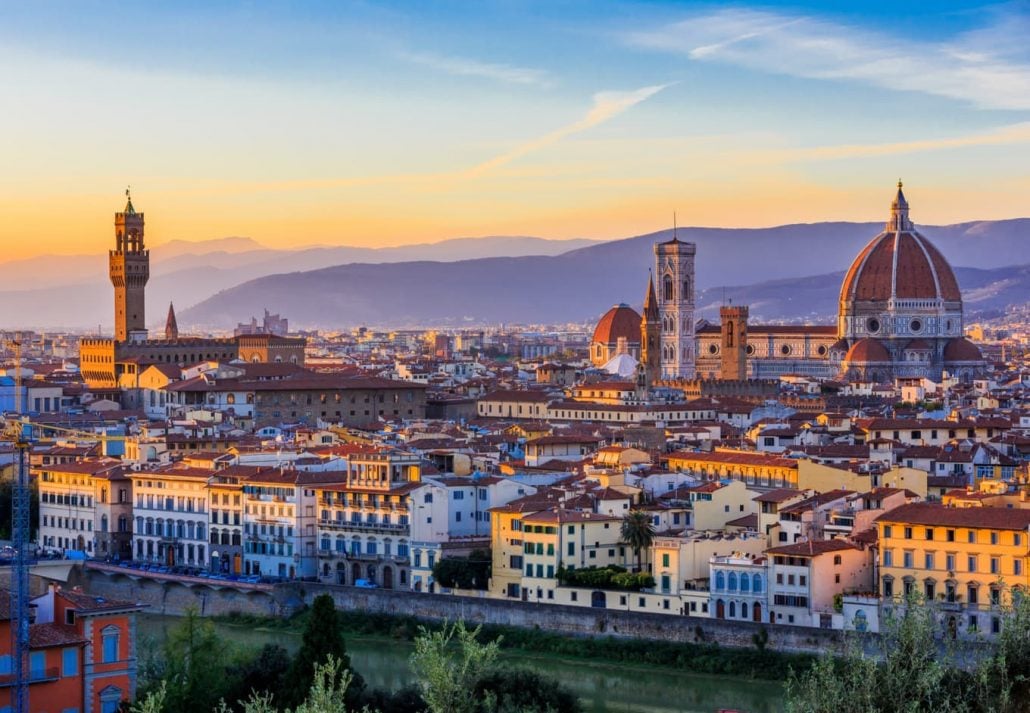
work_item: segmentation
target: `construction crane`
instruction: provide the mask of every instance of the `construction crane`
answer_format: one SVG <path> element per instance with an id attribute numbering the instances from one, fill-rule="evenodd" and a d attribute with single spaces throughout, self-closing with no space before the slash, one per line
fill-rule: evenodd
<path id="1" fill-rule="evenodd" d="M 29 467 L 28 460 L 29 440 L 24 429 L 19 428 L 10 432 L 17 454 L 17 467 L 12 496 L 12 545 L 14 549 L 14 560 L 11 573 L 12 669 L 14 681 L 12 700 L 14 713 L 29 713 L 29 596 L 29 576 L 28 545 L 30 536 Z M 21 343 L 17 338 L 13 343 L 15 355 L 15 413 L 21 416 L 22 407 Z"/>
<path id="2" fill-rule="evenodd" d="M 12 342 L 15 361 L 14 418 L 4 418 L 4 435 L 11 440 L 17 453 L 17 466 L 12 495 L 12 546 L 15 554 L 11 570 L 12 672 L 13 676 L 12 705 L 14 713 L 29 713 L 29 695 L 30 589 L 29 576 L 30 564 L 28 552 L 30 540 L 30 491 L 29 454 L 36 430 L 65 434 L 84 440 L 95 440 L 100 442 L 126 440 L 126 436 L 99 434 L 33 422 L 23 414 L 21 358 L 21 342 L 17 339 Z"/>

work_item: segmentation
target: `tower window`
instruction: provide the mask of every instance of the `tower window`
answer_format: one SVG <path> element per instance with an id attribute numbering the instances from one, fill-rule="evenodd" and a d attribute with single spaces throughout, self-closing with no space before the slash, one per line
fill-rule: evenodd
<path id="1" fill-rule="evenodd" d="M 663 281 L 663 285 L 664 301 L 671 301 L 674 299 L 673 294 L 673 281 L 671 276 L 666 275 Z"/>
<path id="2" fill-rule="evenodd" d="M 730 348 L 734 347 L 734 323 L 730 320 L 727 325 L 727 329 L 726 346 Z"/>

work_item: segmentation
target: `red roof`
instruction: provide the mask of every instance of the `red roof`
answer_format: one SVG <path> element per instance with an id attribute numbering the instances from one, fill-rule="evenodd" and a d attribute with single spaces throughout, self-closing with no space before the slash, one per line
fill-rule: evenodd
<path id="1" fill-rule="evenodd" d="M 887 301 L 893 299 L 941 299 L 949 301 L 961 301 L 961 295 L 954 273 L 943 256 L 931 242 L 915 231 L 894 233 L 885 231 L 874 238 L 859 254 L 849 269 L 841 288 L 841 301 Z"/>
<path id="2" fill-rule="evenodd" d="M 876 522 L 915 524 L 932 526 L 978 528 L 1005 530 L 1027 530 L 1030 525 L 1030 510 L 1013 508 L 978 507 L 970 508 L 953 508 L 934 503 L 912 503 L 895 508 L 877 518 Z"/>
<path id="3" fill-rule="evenodd" d="M 885 362 L 890 362 L 891 358 L 889 353 L 882 343 L 875 339 L 871 338 L 863 338 L 854 344 L 849 350 L 846 355 L 845 360 L 852 363 Z"/>
<path id="4" fill-rule="evenodd" d="M 774 555 L 799 556 L 815 556 L 827 553 L 859 549 L 853 544 L 843 539 L 833 539 L 831 540 L 812 540 L 768 549 L 765 554 Z"/>
<path id="5" fill-rule="evenodd" d="M 943 358 L 945 362 L 962 362 L 966 361 L 977 362 L 983 361 L 983 357 L 979 349 L 971 342 L 967 339 L 963 338 L 957 338 L 949 341 L 945 347 Z"/>
<path id="6" fill-rule="evenodd" d="M 599 342 L 605 344 L 612 344 L 617 342 L 620 337 L 625 337 L 629 343 L 640 343 L 642 317 L 628 305 L 620 304 L 613 307 L 604 314 L 598 323 L 594 331 L 592 342 Z"/>

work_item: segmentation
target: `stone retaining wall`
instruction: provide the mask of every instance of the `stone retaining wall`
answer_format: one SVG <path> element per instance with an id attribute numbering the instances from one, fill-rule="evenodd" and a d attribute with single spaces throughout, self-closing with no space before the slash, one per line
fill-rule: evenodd
<path id="1" fill-rule="evenodd" d="M 815 652 L 839 648 L 842 636 L 837 631 L 667 615 L 617 611 L 480 598 L 303 583 L 276 586 L 272 591 L 238 591 L 230 588 L 216 589 L 201 585 L 188 586 L 174 581 L 160 581 L 81 569 L 73 582 L 93 594 L 145 603 L 153 614 L 183 615 L 191 606 L 206 617 L 237 612 L 263 616 L 288 616 L 308 604 L 319 594 L 329 593 L 339 609 L 384 614 L 404 614 L 428 621 L 463 620 L 473 625 L 488 624 L 543 630 L 574 636 L 609 636 L 677 642 L 708 642 L 730 647 L 753 648 L 752 636 L 763 627 L 768 631 L 768 649 L 795 652 Z"/>

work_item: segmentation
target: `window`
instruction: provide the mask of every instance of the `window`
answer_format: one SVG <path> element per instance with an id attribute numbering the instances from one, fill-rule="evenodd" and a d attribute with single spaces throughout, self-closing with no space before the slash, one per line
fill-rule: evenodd
<path id="1" fill-rule="evenodd" d="M 926 528 L 925 531 L 925 539 L 928 540 L 933 540 L 934 538 L 934 529 L 932 528 Z"/>
<path id="2" fill-rule="evenodd" d="M 994 531 L 993 530 L 990 534 L 990 542 L 993 546 L 998 544 L 998 533 Z"/>
<path id="3" fill-rule="evenodd" d="M 884 536 L 885 540 L 887 538 L 891 538 L 892 536 L 892 526 L 890 525 L 885 525 L 883 529 Z"/>
<path id="4" fill-rule="evenodd" d="M 78 675 L 79 647 L 70 647 L 62 649 L 62 677 L 69 677 Z"/>
<path id="5" fill-rule="evenodd" d="M 102 633 L 102 663 L 110 663 L 119 661 L 119 653 L 118 655 L 120 633 L 117 627 L 111 626 L 104 629 Z"/>
<path id="6" fill-rule="evenodd" d="M 887 567 L 893 566 L 893 550 L 883 550 L 883 565 Z"/>
<path id="7" fill-rule="evenodd" d="M 670 565 L 670 555 L 667 553 L 663 553 L 662 558 L 662 566 L 665 567 L 669 567 Z"/>
<path id="8" fill-rule="evenodd" d="M 971 555 L 967 557 L 967 568 L 969 572 L 977 572 L 977 555 Z"/>
<path id="9" fill-rule="evenodd" d="M 976 532 L 973 530 L 969 530 L 967 533 L 967 542 L 972 543 L 976 543 Z"/>
<path id="10" fill-rule="evenodd" d="M 908 568 L 913 568 L 913 553 L 910 551 L 905 551 L 903 554 L 903 567 Z"/>
<path id="11" fill-rule="evenodd" d="M 913 532 L 911 527 L 905 527 L 904 530 L 904 538 L 907 539 L 912 539 L 912 532 Z"/>
<path id="12" fill-rule="evenodd" d="M 935 558 L 934 553 L 925 553 L 924 558 L 924 568 L 932 571 L 935 567 Z"/>
<path id="13" fill-rule="evenodd" d="M 38 679 L 44 677 L 46 670 L 46 651 L 34 651 L 29 653 L 29 674 L 31 679 Z"/>

